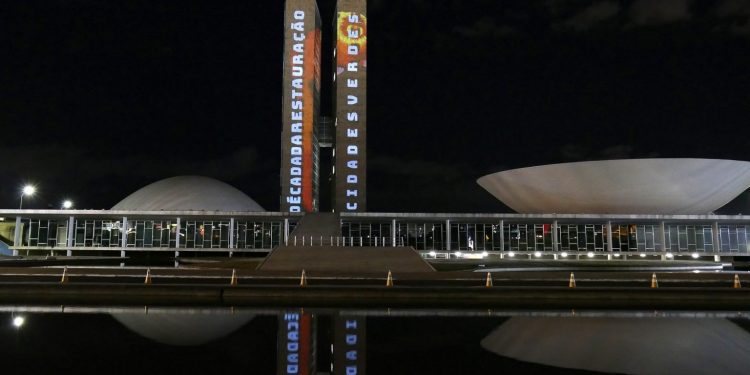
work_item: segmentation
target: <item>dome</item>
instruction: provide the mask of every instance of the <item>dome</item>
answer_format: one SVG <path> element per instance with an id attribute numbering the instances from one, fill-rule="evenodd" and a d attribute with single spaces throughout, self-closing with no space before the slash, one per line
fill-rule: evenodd
<path id="1" fill-rule="evenodd" d="M 254 315 L 243 312 L 238 312 L 230 314 L 214 313 L 209 313 L 198 310 L 175 310 L 155 308 L 149 310 L 148 314 L 138 313 L 123 313 L 111 314 L 114 318 L 129 329 L 142 336 L 163 344 L 181 346 L 201 345 L 226 336 L 240 328 L 253 319 Z"/>
<path id="2" fill-rule="evenodd" d="M 596 214 L 706 214 L 714 211 L 731 201 L 750 186 L 750 163 L 742 161 L 686 158 L 682 159 L 628 159 L 556 164 L 509 170 L 483 176 L 477 180 L 478 184 L 511 208 L 520 213 Z"/>
<path id="3" fill-rule="evenodd" d="M 727 319 L 705 317 L 620 317 L 614 316 L 592 317 L 536 317 L 516 316 L 510 318 L 481 341 L 481 347 L 498 355 L 522 361 L 558 367 L 607 373 L 636 374 L 745 374 L 750 363 L 750 334 L 740 326 Z"/>
<path id="4" fill-rule="evenodd" d="M 192 210 L 261 212 L 265 210 L 251 198 L 239 190 L 225 183 L 211 178 L 200 176 L 177 176 L 155 182 L 136 191 L 112 207 L 112 210 L 128 210 L 153 211 L 164 210 L 171 211 Z"/>

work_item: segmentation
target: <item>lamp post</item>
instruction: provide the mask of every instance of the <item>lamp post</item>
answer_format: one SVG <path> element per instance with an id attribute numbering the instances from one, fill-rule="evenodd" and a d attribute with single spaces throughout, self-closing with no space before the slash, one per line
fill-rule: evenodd
<path id="1" fill-rule="evenodd" d="M 23 197 L 27 195 L 29 196 L 33 196 L 33 195 L 36 191 L 36 187 L 32 185 L 27 185 L 22 188 L 22 192 L 20 198 L 19 210 L 20 209 L 22 209 L 23 199 Z"/>

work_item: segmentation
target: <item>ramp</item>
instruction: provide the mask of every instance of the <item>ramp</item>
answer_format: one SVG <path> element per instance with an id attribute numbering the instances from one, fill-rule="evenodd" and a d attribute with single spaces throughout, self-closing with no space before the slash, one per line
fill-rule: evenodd
<path id="1" fill-rule="evenodd" d="M 428 263 L 411 247 L 384 247 L 306 246 L 279 246 L 268 255 L 265 261 L 258 266 L 258 270 L 267 271 L 295 271 L 332 272 L 361 273 L 373 272 L 384 273 L 389 271 L 398 272 L 435 272 L 434 268 Z"/>
<path id="2" fill-rule="evenodd" d="M 296 237 L 300 238 L 313 236 L 314 237 L 335 237 L 340 235 L 341 226 L 339 216 L 337 213 L 306 213 L 297 224 L 294 230 L 290 233 L 290 237 Z"/>

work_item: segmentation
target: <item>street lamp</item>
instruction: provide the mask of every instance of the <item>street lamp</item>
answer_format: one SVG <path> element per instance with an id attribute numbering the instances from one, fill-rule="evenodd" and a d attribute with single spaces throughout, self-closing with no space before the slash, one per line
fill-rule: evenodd
<path id="1" fill-rule="evenodd" d="M 25 185 L 22 189 L 22 194 L 21 192 L 20 200 L 19 209 L 22 209 L 23 199 L 24 196 L 32 196 L 34 195 L 36 191 L 36 187 L 32 185 Z"/>
<path id="2" fill-rule="evenodd" d="M 72 208 L 73 204 L 74 203 L 70 200 L 65 200 L 62 204 L 63 209 L 68 209 Z"/>

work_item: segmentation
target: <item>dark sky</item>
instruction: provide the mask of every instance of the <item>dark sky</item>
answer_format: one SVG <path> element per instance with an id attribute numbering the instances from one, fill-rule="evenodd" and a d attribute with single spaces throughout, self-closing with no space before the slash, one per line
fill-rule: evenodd
<path id="1" fill-rule="evenodd" d="M 368 190 L 370 211 L 471 212 L 502 212 L 508 210 L 474 182 L 479 176 L 499 170 L 558 162 L 635 157 L 699 157 L 750 160 L 750 0 L 691 1 L 687 0 L 502 1 L 494 0 L 384 0 L 368 2 Z M 20 186 L 27 181 L 38 184 L 40 195 L 24 201 L 24 208 L 57 208 L 64 197 L 71 197 L 79 208 L 108 208 L 141 186 L 170 176 L 188 174 L 208 175 L 232 184 L 270 210 L 278 210 L 283 29 L 283 1 L 124 1 L 90 0 L 44 1 L 10 0 L 0 4 L 0 207 L 17 208 Z M 330 33 L 333 0 L 319 2 L 326 33 Z M 733 204 L 750 210 L 750 199 L 746 194 Z M 328 37 L 323 46 L 327 57 L 331 46 Z"/>

